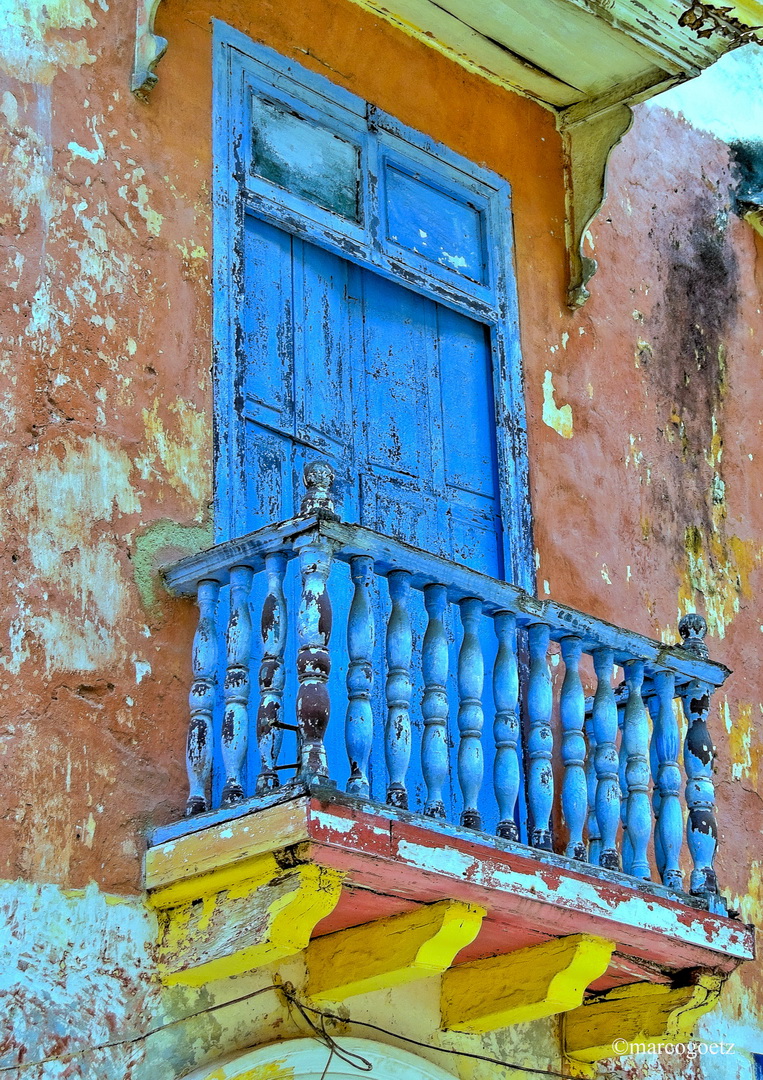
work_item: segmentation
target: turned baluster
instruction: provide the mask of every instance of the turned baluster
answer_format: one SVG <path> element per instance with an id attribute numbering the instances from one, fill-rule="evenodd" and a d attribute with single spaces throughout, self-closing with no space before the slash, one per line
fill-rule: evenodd
<path id="1" fill-rule="evenodd" d="M 658 724 L 659 701 L 654 691 L 654 687 L 650 679 L 649 688 L 645 687 L 644 700 L 652 721 L 653 736 L 650 742 L 650 764 L 652 779 L 651 801 L 653 818 L 653 836 L 655 860 L 660 880 L 664 880 L 665 859 L 658 825 L 660 813 L 661 798 L 658 784 L 659 764 L 656 741 Z"/>
<path id="2" fill-rule="evenodd" d="M 635 877 L 647 880 L 651 877 L 647 854 L 651 833 L 651 809 L 649 795 L 650 766 L 649 761 L 649 723 L 642 696 L 642 689 L 644 677 L 644 662 L 637 659 L 625 661 L 623 666 L 628 690 L 628 697 L 625 707 L 623 726 L 623 743 L 626 753 L 627 809 L 626 816 L 629 847 L 629 873 Z"/>
<path id="3" fill-rule="evenodd" d="M 595 763 L 596 745 L 592 712 L 592 708 L 585 718 L 585 731 L 587 748 L 585 769 L 588 805 L 587 824 L 588 854 L 588 862 L 593 865 L 599 865 L 601 850 L 601 841 L 596 811 L 596 791 L 598 782 Z"/>
<path id="4" fill-rule="evenodd" d="M 428 791 L 423 814 L 436 818 L 445 818 L 443 789 L 448 773 L 448 747 L 447 734 L 448 702 L 446 686 L 448 674 L 448 645 L 444 622 L 447 605 L 447 589 L 444 585 L 433 584 L 424 587 L 424 599 L 428 620 L 422 648 L 422 672 L 424 683 L 422 710 L 424 727 L 421 752 L 423 777 Z"/>
<path id="5" fill-rule="evenodd" d="M 493 692 L 495 711 L 493 731 L 496 750 L 494 762 L 494 789 L 499 817 L 496 832 L 499 837 L 515 841 L 520 839 L 515 817 L 515 811 L 520 785 L 520 776 L 518 755 L 519 723 L 517 712 L 519 684 L 516 650 L 516 618 L 512 613 L 500 612 L 493 616 L 495 632 L 498 640 L 498 648 L 493 673 Z"/>
<path id="6" fill-rule="evenodd" d="M 586 751 L 584 734 L 585 712 L 585 697 L 579 671 L 579 663 L 582 651 L 582 641 L 578 638 L 571 636 L 560 639 L 560 645 L 565 667 L 565 674 L 560 694 L 560 715 L 562 730 L 562 755 L 564 766 L 564 775 L 562 791 L 562 803 L 564 819 L 569 832 L 566 855 L 579 860 L 586 860 L 586 850 L 583 835 L 588 808 L 587 786 L 585 769 Z"/>
<path id="7" fill-rule="evenodd" d="M 226 632 L 227 668 L 224 683 L 224 709 L 221 738 L 222 757 L 226 780 L 222 791 L 221 806 L 231 806 L 243 800 L 242 770 L 247 751 L 249 723 L 248 704 L 250 689 L 249 667 L 252 641 L 252 625 L 249 607 L 249 596 L 254 570 L 245 566 L 236 566 L 230 570 L 230 614 Z"/>
<path id="8" fill-rule="evenodd" d="M 710 698 L 708 686 L 695 679 L 680 690 L 688 726 L 684 747 L 684 763 L 686 775 L 686 802 L 688 807 L 687 840 L 693 864 L 689 889 L 693 895 L 711 896 L 718 893 L 717 879 L 713 865 L 717 843 L 717 830 L 713 773 L 715 751 L 707 726 Z"/>
<path id="9" fill-rule="evenodd" d="M 616 701 L 611 682 L 613 670 L 613 650 L 606 646 L 593 651 L 592 655 L 597 679 L 597 687 L 593 704 L 593 729 L 596 741 L 595 761 L 597 782 L 596 786 L 595 809 L 601 845 L 599 865 L 611 869 L 619 869 L 620 863 L 616 845 L 617 830 L 620 817 L 620 789 L 618 773 L 618 755 L 617 744 L 618 722 Z"/>
<path id="10" fill-rule="evenodd" d="M 616 691 L 618 719 L 618 728 L 620 735 L 618 754 L 618 775 L 620 790 L 620 816 L 622 831 L 621 858 L 622 868 L 626 873 L 630 873 L 630 867 L 632 859 L 632 850 L 628 834 L 627 823 L 628 790 L 627 775 L 627 755 L 626 746 L 623 736 L 625 706 L 624 702 Z"/>
<path id="11" fill-rule="evenodd" d="M 688 808 L 687 839 L 693 865 L 689 889 L 693 895 L 712 897 L 718 894 L 717 878 L 713 865 L 717 844 L 717 830 L 713 773 L 715 751 L 707 724 L 710 701 L 710 688 L 698 680 L 693 680 L 681 688 L 681 696 L 688 725 L 684 747 L 684 763 L 686 775 L 686 800 Z M 700 614 L 692 613 L 684 616 L 678 624 L 684 650 L 701 659 L 708 659 L 708 650 L 704 640 L 707 630 L 706 622 Z"/>
<path id="12" fill-rule="evenodd" d="M 279 786 L 277 764 L 283 739 L 283 694 L 285 681 L 284 654 L 287 632 L 287 609 L 283 586 L 286 564 L 286 555 L 278 552 L 272 552 L 265 555 L 265 566 L 268 590 L 263 603 L 261 618 L 261 635 L 263 646 L 263 653 L 259 674 L 260 699 L 257 717 L 257 735 L 261 761 L 261 766 L 256 785 L 256 794 L 263 794 Z"/>
<path id="13" fill-rule="evenodd" d="M 461 824 L 472 829 L 481 829 L 481 815 L 477 805 L 483 778 L 484 769 L 481 739 L 483 723 L 483 712 L 481 700 L 484 680 L 484 664 L 478 631 L 482 610 L 482 601 L 474 597 L 460 601 L 460 609 L 463 635 L 458 657 L 457 681 L 459 698 L 458 723 L 460 736 L 457 763 L 459 784 L 463 800 Z"/>
<path id="14" fill-rule="evenodd" d="M 190 816 L 209 809 L 208 790 L 211 777 L 213 745 L 212 734 L 212 718 L 217 677 L 218 645 L 216 622 L 215 618 L 220 586 L 217 581 L 208 580 L 199 582 L 197 593 L 199 618 L 193 642 L 192 657 L 193 681 L 189 696 L 190 720 L 187 742 L 187 770 L 189 782 L 189 793 L 185 814 Z"/>
<path id="15" fill-rule="evenodd" d="M 351 578 L 354 584 L 354 591 L 348 619 L 347 642 L 349 663 L 347 677 L 348 705 L 346 715 L 345 731 L 346 747 L 351 770 L 347 786 L 348 792 L 365 797 L 369 797 L 368 765 L 372 747 L 373 719 L 370 698 L 373 681 L 373 669 L 372 664 L 375 630 L 370 593 L 373 581 L 374 560 L 366 556 L 355 556 L 350 560 Z"/>
<path id="16" fill-rule="evenodd" d="M 330 699 L 327 685 L 331 666 L 329 648 L 332 625 L 332 611 L 328 587 L 328 579 L 332 562 L 333 548 L 330 542 L 319 536 L 308 535 L 294 544 L 299 553 L 301 584 L 301 597 L 297 622 L 298 644 L 297 665 L 298 688 L 296 704 L 296 716 L 298 731 L 298 778 L 304 783 L 328 783 L 328 769 L 325 745 L 325 735 L 330 716 Z"/>
<path id="17" fill-rule="evenodd" d="M 392 605 L 387 627 L 386 643 L 387 673 L 386 685 L 387 719 L 385 730 L 385 756 L 388 775 L 387 803 L 392 806 L 407 809 L 408 805 L 406 779 L 411 749 L 410 705 L 412 686 L 410 673 L 412 652 L 412 635 L 410 615 L 407 607 L 410 590 L 410 574 L 406 571 L 396 570 L 390 572 L 387 577 L 390 598 Z"/>
<path id="18" fill-rule="evenodd" d="M 552 850 L 550 819 L 554 795 L 552 763 L 553 736 L 550 724 L 552 709 L 552 682 L 548 659 L 550 628 L 544 624 L 538 623 L 531 626 L 528 633 L 529 659 L 529 677 L 527 703 L 530 725 L 527 744 L 528 754 L 528 800 L 531 826 L 530 841 L 533 846 L 547 850 Z"/>
<path id="19" fill-rule="evenodd" d="M 652 678 L 654 693 L 650 701 L 654 725 L 653 743 L 656 769 L 655 782 L 656 797 L 653 801 L 656 816 L 655 833 L 655 851 L 658 868 L 663 883 L 670 888 L 682 890 L 683 876 L 680 866 L 680 858 L 683 836 L 683 816 L 680 797 L 681 791 L 681 775 L 678 760 L 680 744 L 680 730 L 674 707 L 675 689 L 675 675 L 669 671 L 657 671 Z"/>

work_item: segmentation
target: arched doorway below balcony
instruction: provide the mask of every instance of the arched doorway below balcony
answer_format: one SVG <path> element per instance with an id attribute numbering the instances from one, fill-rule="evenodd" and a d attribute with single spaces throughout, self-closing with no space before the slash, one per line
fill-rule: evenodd
<path id="1" fill-rule="evenodd" d="M 354 1038 L 341 1038 L 338 1043 L 343 1053 L 352 1057 L 354 1064 L 335 1054 L 329 1063 L 329 1051 L 325 1045 L 313 1039 L 298 1038 L 248 1050 L 224 1062 L 202 1068 L 187 1076 L 184 1080 L 360 1080 L 361 1076 L 373 1080 L 454 1080 L 454 1076 L 428 1061 L 403 1050 L 372 1041 Z M 365 1062 L 371 1065 L 368 1071 Z"/>

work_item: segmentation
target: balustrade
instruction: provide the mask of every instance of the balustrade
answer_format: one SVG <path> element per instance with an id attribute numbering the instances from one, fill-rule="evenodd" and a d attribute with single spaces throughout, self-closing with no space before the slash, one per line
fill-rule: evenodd
<path id="1" fill-rule="evenodd" d="M 300 516 L 184 560 L 165 573 L 170 589 L 196 596 L 200 613 L 193 650 L 188 743 L 189 815 L 209 810 L 214 741 L 224 778 L 220 805 L 231 806 L 246 798 L 272 797 L 282 772 L 291 770 L 291 786 L 345 787 L 351 797 L 382 800 L 397 810 L 421 811 L 435 827 L 452 816 L 453 799 L 459 803 L 453 824 L 472 830 L 492 830 L 500 842 L 524 842 L 541 853 L 555 851 L 581 863 L 682 890 L 686 867 L 690 891 L 717 908 L 719 901 L 714 864 L 717 842 L 713 772 L 714 751 L 708 725 L 711 696 L 729 672 L 707 658 L 702 617 L 690 614 L 680 621 L 683 646 L 669 647 L 549 601 L 541 601 L 512 586 L 358 526 L 339 522 L 330 499 L 331 473 L 325 465 L 306 469 L 307 491 Z M 331 720 L 331 655 L 346 665 L 345 743 L 350 776 L 330 775 L 325 739 Z M 259 774 L 246 777 L 250 668 L 259 664 L 259 701 L 256 716 Z M 297 560 L 299 591 L 294 655 L 288 649 L 287 575 L 289 561 Z M 349 609 L 345 634 L 332 634 L 332 582 L 344 574 Z M 262 573 L 267 588 L 260 615 L 261 647 L 254 649 L 250 609 L 253 578 Z M 230 597 L 224 649 L 219 649 L 216 613 L 220 588 L 228 586 Z M 279 763 L 285 730 L 296 736 L 297 762 Z M 557 642 L 565 675 L 555 691 L 551 661 Z M 387 777 L 371 775 L 376 732 Z M 529 664 L 526 686 L 521 685 L 518 649 L 524 640 Z M 418 738 L 418 758 L 423 784 L 411 781 L 412 749 Z M 383 641 L 387 669 L 377 670 L 376 637 Z M 687 721 L 681 768 L 679 702 Z M 420 648 L 414 648 L 414 628 L 423 617 L 426 626 Z M 584 697 L 590 664 L 596 676 L 593 699 Z M 215 721 L 219 681 L 222 719 Z M 492 761 L 492 782 L 484 777 L 486 761 Z M 386 626 L 378 625 L 388 594 Z M 558 797 L 553 787 L 555 770 L 561 781 Z"/>

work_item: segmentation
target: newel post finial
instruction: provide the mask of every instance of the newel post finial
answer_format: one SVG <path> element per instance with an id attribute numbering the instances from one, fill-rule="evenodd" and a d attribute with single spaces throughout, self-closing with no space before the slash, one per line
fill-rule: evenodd
<path id="1" fill-rule="evenodd" d="M 334 470 L 327 462 L 318 460 L 306 464 L 303 471 L 303 479 L 306 491 L 301 503 L 300 514 L 306 516 L 316 516 L 325 520 L 340 521 L 339 516 L 336 514 L 332 494 L 332 487 L 335 476 Z"/>
<path id="2" fill-rule="evenodd" d="M 698 658 L 703 659 L 709 659 L 709 651 L 704 639 L 707 632 L 707 622 L 700 613 L 690 613 L 683 616 L 679 622 L 679 633 L 682 639 L 681 647 Z"/>

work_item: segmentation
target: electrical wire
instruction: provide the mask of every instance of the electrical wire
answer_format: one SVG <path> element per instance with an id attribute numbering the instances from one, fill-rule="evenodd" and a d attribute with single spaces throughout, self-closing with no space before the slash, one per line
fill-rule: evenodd
<path id="1" fill-rule="evenodd" d="M 550 1077 L 554 1080 L 576 1080 L 569 1074 L 547 1069 L 539 1069 L 488 1056 L 420 1041 L 375 1024 L 342 1016 L 314 1007 L 299 999 L 290 984 L 273 983 L 244 995 L 174 1019 L 133 1037 L 81 1048 L 73 1051 L 11 1066 L 0 1066 L 0 1073 L 21 1072 L 53 1062 L 64 1062 L 91 1053 L 112 1048 L 134 1045 L 182 1023 L 252 999 L 267 992 L 276 992 L 282 996 L 290 1012 L 293 1005 L 311 1032 L 311 1036 L 328 1048 L 329 1055 L 320 1080 L 325 1080 L 332 1061 L 335 1056 L 359 1072 L 371 1072 L 373 1064 L 357 1052 L 348 1050 L 325 1027 L 326 1019 L 339 1024 L 362 1027 L 387 1035 L 402 1042 L 432 1051 L 484 1062 L 535 1076 Z M 319 1027 L 308 1014 L 320 1017 Z"/>

